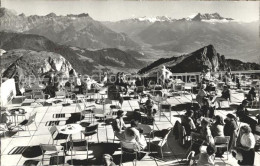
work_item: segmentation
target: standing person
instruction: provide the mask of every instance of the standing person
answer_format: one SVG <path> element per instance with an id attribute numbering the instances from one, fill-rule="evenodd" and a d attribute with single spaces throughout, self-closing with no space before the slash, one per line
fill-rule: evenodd
<path id="1" fill-rule="evenodd" d="M 256 141 L 254 136 L 251 131 L 251 128 L 249 126 L 245 125 L 246 126 L 242 126 L 240 130 L 240 134 L 239 138 L 237 142 L 237 147 L 236 147 L 238 151 L 242 154 L 243 158 L 243 160 L 238 162 L 239 165 L 244 165 L 248 166 L 250 165 L 254 165 L 255 153 L 254 146 L 255 148 Z"/>
<path id="2" fill-rule="evenodd" d="M 230 136 L 229 147 L 230 150 L 231 146 L 232 148 L 236 140 L 236 136 L 238 135 L 237 132 L 238 128 L 237 121 L 236 117 L 232 114 L 227 114 L 226 116 L 224 128 L 224 135 L 226 136 Z"/>
<path id="3" fill-rule="evenodd" d="M 82 89 L 81 78 L 81 74 L 78 74 L 78 78 L 77 75 L 75 79 L 75 85 L 77 89 L 78 87 L 78 93 L 81 94 L 83 93 Z"/>
<path id="4" fill-rule="evenodd" d="M 123 132 L 126 128 L 126 127 L 125 123 L 123 119 L 124 113 L 124 111 L 120 110 L 118 110 L 116 119 L 112 122 L 112 126 L 116 137 L 121 140 L 122 140 L 126 137 L 124 137 L 124 132 Z"/>

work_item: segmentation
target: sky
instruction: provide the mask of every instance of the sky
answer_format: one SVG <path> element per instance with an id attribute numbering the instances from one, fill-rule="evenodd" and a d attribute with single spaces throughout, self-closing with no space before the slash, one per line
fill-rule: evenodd
<path id="1" fill-rule="evenodd" d="M 29 15 L 46 15 L 52 12 L 61 15 L 87 13 L 93 18 L 99 21 L 116 21 L 136 17 L 141 17 L 145 16 L 147 17 L 166 16 L 178 19 L 188 17 L 194 15 L 198 13 L 213 13 L 218 12 L 221 16 L 225 17 L 232 18 L 239 21 L 249 22 L 259 20 L 259 6 L 260 2 L 252 1 L 138 1 L 108 0 L 2 0 L 2 7 L 15 10 L 18 14 L 23 13 L 28 16 Z"/>

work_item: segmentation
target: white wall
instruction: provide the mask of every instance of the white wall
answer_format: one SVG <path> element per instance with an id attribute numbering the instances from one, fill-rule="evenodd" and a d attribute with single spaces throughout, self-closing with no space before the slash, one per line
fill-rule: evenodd
<path id="1" fill-rule="evenodd" d="M 10 102 L 14 96 L 16 96 L 15 82 L 14 79 L 10 79 L 6 80 L 6 81 L 2 83 L 1 88 L 1 93 L 0 91 L 1 97 L 0 95 L 1 99 L 1 104 L 2 102 L 1 106 L 6 106 L 8 102 Z"/>

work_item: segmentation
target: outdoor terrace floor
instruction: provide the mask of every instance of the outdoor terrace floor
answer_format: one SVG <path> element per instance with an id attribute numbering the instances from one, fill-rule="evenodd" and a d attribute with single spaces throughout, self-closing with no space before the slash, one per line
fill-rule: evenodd
<path id="1" fill-rule="evenodd" d="M 73 113 L 79 111 L 73 101 L 68 101 L 72 104 L 63 108 L 62 103 L 52 104 L 52 106 L 21 106 L 21 104 L 9 104 L 8 109 L 19 107 L 24 108 L 28 114 L 33 111 L 37 111 L 36 121 L 37 129 L 33 124 L 29 126 L 32 136 L 27 136 L 29 135 L 28 131 L 19 131 L 19 137 L 17 132 L 6 133 L 10 136 L 1 137 L 1 166 L 41 165 L 41 159 L 42 157 L 37 146 L 41 143 L 45 144 L 52 143 L 52 139 L 48 129 L 51 126 L 46 126 L 47 121 L 60 120 L 59 126 L 65 124 L 64 118 L 62 119 L 53 118 L 53 114 L 62 113 Z M 115 162 L 118 166 L 121 152 L 120 148 L 114 148 L 119 146 L 119 140 L 112 144 L 114 135 L 111 126 L 107 126 L 109 143 L 107 143 L 104 124 L 103 126 L 101 121 L 100 123 L 98 131 L 100 143 L 97 143 L 97 137 L 94 135 L 89 141 L 89 160 L 86 159 L 86 153 L 82 152 L 77 152 L 77 155 L 72 156 L 73 164 L 71 160 L 71 156 L 66 156 L 66 163 L 71 165 L 99 165 L 101 161 L 95 161 L 104 153 L 111 152 Z M 147 166 L 146 165 L 152 166 L 174 165 L 183 165 L 182 159 L 184 159 L 183 155 L 188 149 L 181 147 L 175 139 L 173 134 L 171 133 L 168 138 L 169 149 L 165 146 L 163 148 L 165 157 L 162 159 L 156 154 L 152 158 L 147 151 L 147 153 L 142 159 L 137 162 L 137 165 Z M 165 129 L 174 125 L 177 120 L 180 120 L 180 115 L 184 114 L 185 104 L 191 103 L 192 98 L 191 94 L 186 94 L 179 96 L 171 97 L 166 100 L 173 106 L 173 110 L 171 111 L 172 117 L 170 122 L 169 113 L 165 113 L 166 117 L 162 116 L 160 122 L 157 114 L 155 124 L 155 130 Z M 232 102 L 230 105 L 231 109 L 217 109 L 214 114 L 224 116 L 229 113 L 234 113 L 236 105 L 240 104 L 244 97 L 243 93 L 232 90 Z M 231 165 L 233 166 L 238 165 L 236 160 L 229 154 L 228 160 L 225 152 L 222 158 L 216 157 L 215 161 L 216 165 Z M 138 99 L 123 101 L 122 110 L 127 111 L 132 111 L 139 108 Z M 19 146 L 30 146 L 30 151 L 26 153 L 12 154 L 13 150 Z M 260 165 L 260 153 L 255 151 L 255 165 Z M 124 161 L 123 166 L 133 165 L 133 161 Z M 259 111 L 259 107 L 257 108 L 249 109 L 253 114 Z M 73 135 L 73 139 L 80 139 L 80 134 Z M 95 104 L 97 108 L 102 108 L 102 105 L 96 105 L 94 102 L 89 104 Z M 49 165 L 49 161 L 45 160 L 44 165 Z M 56 99 L 48 99 L 47 102 L 51 102 Z M 80 103 L 81 107 L 84 108 L 83 103 Z M 60 143 L 65 142 L 62 140 L 57 142 Z M 36 149 L 31 147 L 36 146 Z M 20 117 L 19 120 L 23 120 Z"/>

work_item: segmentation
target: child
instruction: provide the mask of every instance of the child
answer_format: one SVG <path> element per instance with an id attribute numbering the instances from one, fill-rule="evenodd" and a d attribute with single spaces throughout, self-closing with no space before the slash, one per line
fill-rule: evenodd
<path id="1" fill-rule="evenodd" d="M 201 146 L 200 149 L 200 154 L 194 157 L 195 153 L 194 151 L 191 151 L 191 159 L 193 159 L 193 164 L 189 163 L 189 165 L 207 166 L 214 166 L 214 160 L 215 152 L 215 148 L 211 145 L 206 146 L 208 147 L 204 146 Z M 198 158 L 198 160 L 196 163 L 195 159 Z"/>

